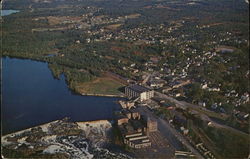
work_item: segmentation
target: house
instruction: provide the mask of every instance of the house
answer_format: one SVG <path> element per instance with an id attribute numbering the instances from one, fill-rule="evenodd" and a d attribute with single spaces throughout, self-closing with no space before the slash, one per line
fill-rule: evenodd
<path id="1" fill-rule="evenodd" d="M 180 126 L 186 126 L 187 124 L 187 118 L 186 117 L 181 114 L 183 113 L 175 112 L 174 114 L 173 123 Z"/>
<path id="2" fill-rule="evenodd" d="M 152 80 L 148 83 L 150 87 L 159 88 L 163 87 L 165 83 L 165 81 L 163 80 Z"/>
<path id="3" fill-rule="evenodd" d="M 249 113 L 241 112 L 239 112 L 235 114 L 238 119 L 241 120 L 248 120 L 249 116 Z"/>

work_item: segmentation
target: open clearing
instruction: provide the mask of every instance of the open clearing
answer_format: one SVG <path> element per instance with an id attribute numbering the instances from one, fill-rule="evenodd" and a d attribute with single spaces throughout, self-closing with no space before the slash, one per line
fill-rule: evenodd
<path id="1" fill-rule="evenodd" d="M 118 81 L 106 76 L 104 77 L 99 77 L 94 80 L 89 82 L 79 83 L 76 88 L 78 92 L 85 94 L 95 94 L 112 95 L 123 95 L 121 94 L 123 93 L 118 90 L 124 86 L 124 85 L 119 82 Z"/>

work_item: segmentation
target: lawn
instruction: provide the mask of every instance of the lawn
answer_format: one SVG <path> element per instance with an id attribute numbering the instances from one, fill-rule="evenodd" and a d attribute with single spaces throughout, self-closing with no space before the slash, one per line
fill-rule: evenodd
<path id="1" fill-rule="evenodd" d="M 99 77 L 89 82 L 79 83 L 76 88 L 76 89 L 79 93 L 88 94 L 95 94 L 112 95 L 122 95 L 122 92 L 118 89 L 120 89 L 125 86 L 124 85 L 117 81 L 109 77 Z"/>

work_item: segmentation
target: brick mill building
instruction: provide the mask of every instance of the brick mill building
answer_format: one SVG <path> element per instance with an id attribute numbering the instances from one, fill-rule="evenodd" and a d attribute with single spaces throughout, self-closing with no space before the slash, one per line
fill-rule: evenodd
<path id="1" fill-rule="evenodd" d="M 141 102 L 142 101 L 147 100 L 153 97 L 154 95 L 154 91 L 150 89 L 140 85 L 134 84 L 132 85 L 128 85 L 130 86 L 125 87 L 125 94 L 130 98 L 139 98 Z"/>
<path id="2" fill-rule="evenodd" d="M 130 108 L 132 109 L 123 109 L 117 116 L 117 125 L 122 135 L 123 140 L 124 144 L 125 144 L 132 148 L 136 148 L 137 149 L 151 146 L 151 142 L 148 136 L 150 132 L 154 132 L 157 131 L 157 125 L 156 121 L 154 121 L 146 117 L 141 115 L 135 108 Z"/>

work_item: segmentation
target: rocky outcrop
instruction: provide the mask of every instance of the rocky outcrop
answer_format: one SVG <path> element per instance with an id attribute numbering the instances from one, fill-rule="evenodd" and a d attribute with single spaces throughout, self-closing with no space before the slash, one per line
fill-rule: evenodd
<path id="1" fill-rule="evenodd" d="M 111 123 L 109 121 L 105 120 L 82 122 L 73 123 L 66 120 L 59 120 L 50 123 L 39 126 L 14 133 L 6 135 L 1 138 L 3 149 L 3 153 L 2 153 L 5 158 L 13 158 L 13 156 L 20 158 L 64 158 L 85 159 L 98 158 L 102 155 L 102 158 L 130 158 L 123 154 L 113 153 L 106 149 L 102 148 L 105 143 L 109 142 L 109 138 L 108 134 L 112 127 Z"/>

